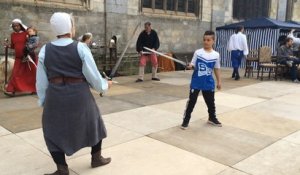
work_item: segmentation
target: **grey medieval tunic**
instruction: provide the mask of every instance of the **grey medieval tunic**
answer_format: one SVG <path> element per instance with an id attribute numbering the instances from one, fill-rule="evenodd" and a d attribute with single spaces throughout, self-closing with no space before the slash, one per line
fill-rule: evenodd
<path id="1" fill-rule="evenodd" d="M 44 136 L 49 152 L 64 152 L 68 157 L 83 147 L 94 146 L 101 140 L 106 137 L 106 130 L 97 105 L 96 104 L 95 100 L 90 91 L 88 82 L 82 82 L 78 83 L 62 83 L 58 84 L 50 83 L 46 91 L 42 121 Z M 56 46 L 50 43 L 47 44 L 45 50 L 45 57 L 44 64 L 48 79 L 55 77 L 65 77 L 84 78 L 82 71 L 82 61 L 79 56 L 77 48 L 77 41 L 65 46 Z"/>

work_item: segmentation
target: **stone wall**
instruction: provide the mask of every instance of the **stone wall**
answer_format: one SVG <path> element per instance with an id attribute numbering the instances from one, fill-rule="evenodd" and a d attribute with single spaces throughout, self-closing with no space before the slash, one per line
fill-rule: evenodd
<path id="1" fill-rule="evenodd" d="M 294 8 L 293 6 L 294 10 L 293 8 L 292 20 L 295 21 L 300 22 L 300 12 L 299 14 L 300 10 L 300 1 L 299 0 L 294 3 Z"/>
<path id="2" fill-rule="evenodd" d="M 75 17 L 78 37 L 81 33 L 90 32 L 94 34 L 96 41 L 103 44 L 108 43 L 109 39 L 114 35 L 120 36 L 119 41 L 119 51 L 121 51 L 130 37 L 136 25 L 149 21 L 153 22 L 153 27 L 158 33 L 161 39 L 161 51 L 190 52 L 201 46 L 201 38 L 204 31 L 210 29 L 214 29 L 218 26 L 229 23 L 234 22 L 232 18 L 232 0 L 214 0 L 210 1 L 204 0 L 200 8 L 201 13 L 199 18 L 195 17 L 185 17 L 158 15 L 141 12 L 140 0 L 133 0 L 129 1 L 121 0 L 59 0 L 52 1 L 46 0 L 15 0 L 12 2 L 8 0 L 2 0 L 0 14 L 2 17 L 0 21 L 1 40 L 9 36 L 10 22 L 13 18 L 20 18 L 28 25 L 32 25 L 37 27 L 42 40 L 42 44 L 54 38 L 49 28 L 49 19 L 52 13 L 56 11 L 61 11 L 72 12 Z M 270 18 L 284 18 L 284 6 L 286 6 L 286 0 L 281 1 L 277 0 L 272 0 L 270 12 Z M 296 2 L 294 8 L 293 20 L 299 20 L 300 16 L 297 12 L 300 8 L 300 2 Z M 138 34 L 143 28 L 141 24 L 133 41 L 130 45 L 129 50 L 134 51 L 135 41 Z M 106 41 L 104 41 L 105 33 L 104 11 L 106 8 L 107 14 Z M 103 5 L 106 1 L 106 7 Z"/>
<path id="3" fill-rule="evenodd" d="M 112 36 L 118 35 L 118 53 L 122 52 L 126 44 L 131 37 L 136 26 L 140 25 L 129 46 L 128 52 L 135 53 L 135 45 L 138 35 L 143 29 L 144 22 L 148 21 L 152 22 L 152 27 L 157 31 L 161 41 L 160 51 L 165 52 L 173 52 L 177 53 L 184 52 L 192 52 L 196 49 L 201 47 L 202 40 L 202 36 L 205 30 L 214 29 L 218 26 L 234 22 L 236 22 L 232 17 L 232 6 L 233 0 L 213 0 L 211 1 L 205 0 L 199 5 L 200 13 L 199 17 L 191 16 L 182 16 L 158 14 L 154 14 L 150 12 L 142 12 L 141 7 L 140 0 L 132 0 L 128 1 L 124 0 L 54 0 L 0 0 L 0 30 L 1 34 L 0 39 L 1 41 L 10 36 L 11 31 L 10 24 L 12 19 L 17 18 L 22 19 L 25 24 L 37 27 L 41 41 L 41 45 L 55 38 L 50 29 L 49 20 L 53 12 L 62 11 L 74 14 L 77 36 L 87 32 L 92 32 L 94 36 L 94 41 L 101 45 L 106 45 Z M 270 11 L 270 18 L 281 19 L 285 18 L 285 9 L 287 0 L 272 0 Z M 297 13 L 300 9 L 300 0 L 294 3 L 293 20 L 300 21 L 300 15 Z M 98 59 L 102 59 L 98 56 L 104 53 L 104 49 L 99 49 L 94 52 Z M 4 50 L 1 46 L 0 53 L 2 55 Z"/>
<path id="4" fill-rule="evenodd" d="M 103 13 L 90 11 L 84 8 L 66 8 L 63 6 L 57 6 L 52 4 L 53 6 L 43 4 L 25 3 L 18 2 L 12 3 L 6 3 L 0 2 L 0 17 L 1 15 L 0 24 L 0 30 L 1 34 L 0 39 L 2 41 L 6 38 L 10 38 L 10 34 L 12 30 L 10 26 L 12 19 L 18 18 L 22 20 L 25 25 L 30 26 L 34 26 L 38 29 L 38 34 L 40 37 L 40 44 L 41 46 L 46 43 L 56 38 L 55 37 L 50 28 L 49 22 L 51 15 L 55 12 L 59 11 L 63 11 L 68 13 L 72 13 L 75 19 L 76 31 L 76 35 L 79 36 L 86 32 L 91 32 L 95 35 L 95 40 L 103 40 L 104 36 L 104 17 Z M 0 51 L 3 54 L 3 47 Z"/>

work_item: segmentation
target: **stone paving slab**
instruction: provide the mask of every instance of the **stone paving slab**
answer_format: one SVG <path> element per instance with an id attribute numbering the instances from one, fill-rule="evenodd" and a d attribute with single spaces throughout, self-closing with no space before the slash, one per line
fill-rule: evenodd
<path id="1" fill-rule="evenodd" d="M 284 141 L 278 141 L 263 150 L 252 156 L 238 163 L 234 167 L 250 174 L 257 175 L 264 175 L 268 174 L 277 175 L 300 175 L 300 145 Z"/>
<path id="2" fill-rule="evenodd" d="M 9 99 L 8 98 L 2 91 L 1 89 L 0 92 L 0 100 L 4 99 L 3 100 Z M 1 84 L 0 86 L 1 88 Z"/>
<path id="3" fill-rule="evenodd" d="M 125 95 L 114 96 L 110 98 L 115 99 L 131 103 L 139 105 L 143 105 L 143 106 L 156 104 L 173 101 L 175 100 L 179 100 L 179 98 L 164 95 L 155 93 L 147 92 L 149 93 L 139 92 L 141 93 L 123 94 Z"/>
<path id="4" fill-rule="evenodd" d="M 193 70 L 187 70 L 183 71 L 183 70 L 181 71 L 176 71 L 164 72 L 160 72 L 159 75 L 161 78 L 169 77 L 168 78 L 170 77 L 173 78 L 179 77 L 180 78 L 185 78 L 190 79 L 193 73 Z"/>
<path id="5" fill-rule="evenodd" d="M 137 76 L 121 76 L 119 77 L 114 77 L 113 80 L 118 82 L 118 84 L 122 84 L 126 83 L 131 82 L 133 83 L 137 78 Z"/>
<path id="6" fill-rule="evenodd" d="M 175 77 L 173 78 L 162 78 L 160 82 L 158 83 L 163 83 L 172 85 L 176 86 L 189 85 L 191 80 L 186 78 L 181 78 Z"/>
<path id="7" fill-rule="evenodd" d="M 184 112 L 186 108 L 187 99 L 183 99 L 185 100 L 180 100 L 154 105 L 148 106 L 151 107 L 156 108 L 171 112 L 178 114 L 180 114 L 182 117 L 184 114 Z M 193 121 L 204 118 L 208 117 L 207 107 L 205 103 L 206 102 L 198 101 L 195 106 L 192 115 L 191 121 Z M 228 107 L 221 105 L 216 105 L 216 113 L 217 115 L 222 113 L 227 112 L 234 110 L 234 108 Z M 200 98 L 204 98 L 201 96 L 197 97 Z"/>
<path id="8" fill-rule="evenodd" d="M 300 91 L 300 87 L 297 84 L 293 83 L 283 82 L 275 81 L 271 81 L 273 82 L 265 82 L 253 84 L 248 86 L 235 88 L 227 91 L 229 93 L 241 95 L 245 96 L 256 97 L 260 98 L 271 99 L 277 97 L 278 97 L 292 93 L 298 92 Z"/>
<path id="9" fill-rule="evenodd" d="M 112 160 L 111 164 L 98 168 L 93 169 L 89 168 L 90 156 L 85 156 L 79 157 L 70 161 L 70 167 L 76 172 L 80 174 L 89 175 L 107 174 L 116 175 L 180 175 L 184 174 L 195 175 L 214 175 L 223 170 L 227 167 L 220 164 L 180 149 L 146 137 L 142 138 L 113 147 L 104 150 L 104 155 L 111 156 Z"/>
<path id="10" fill-rule="evenodd" d="M 143 91 L 146 93 L 156 89 L 165 87 L 167 84 L 160 83 L 155 81 L 149 80 L 144 80 L 143 82 L 135 83 L 136 82 L 131 83 L 131 82 L 123 85 L 127 85 L 125 86 L 129 87 L 142 90 Z"/>
<path id="11" fill-rule="evenodd" d="M 2 99 L 0 99 L 0 113 L 12 111 L 26 109 L 34 108 L 38 107 L 37 100 L 38 99 L 33 96 L 25 96 L 21 97 L 6 97 Z"/>
<path id="12" fill-rule="evenodd" d="M 47 148 L 43 135 L 42 129 L 40 128 L 41 129 L 37 129 L 29 131 L 19 133 L 15 134 L 22 139 L 27 143 L 31 145 L 39 151 L 48 156 L 51 157 L 51 156 Z M 91 149 L 89 148 L 84 148 L 80 150 L 73 155 L 71 156 L 66 156 L 66 158 L 67 160 L 78 157 L 89 153 Z"/>
<path id="13" fill-rule="evenodd" d="M 231 72 L 229 76 L 229 74 L 227 75 L 221 75 L 222 89 L 222 91 L 226 91 L 232 89 L 241 87 L 248 86 L 250 85 L 260 83 L 255 79 L 245 79 L 243 78 L 238 81 L 235 81 L 235 80 L 231 78 Z"/>
<path id="14" fill-rule="evenodd" d="M 289 104 L 296 105 L 300 106 L 300 89 L 295 92 L 297 93 L 292 93 L 287 95 L 281 96 L 272 100 L 275 102 L 281 102 Z"/>
<path id="15" fill-rule="evenodd" d="M 94 169 L 90 169 L 90 148 L 85 148 L 68 158 L 69 166 L 79 174 L 126 174 L 130 175 L 141 174 L 161 174 L 165 175 L 172 174 L 234 175 L 279 174 L 299 174 L 299 162 L 300 130 L 299 125 L 300 85 L 281 81 L 258 81 L 254 78 L 247 79 L 243 78 L 239 81 L 235 81 L 230 78 L 231 70 L 222 70 L 222 91 L 216 91 L 216 102 L 217 114 L 224 127 L 220 128 L 211 126 L 206 124 L 207 108 L 201 96 L 195 108 L 189 129 L 184 131 L 179 128 L 187 100 L 192 71 L 166 72 L 159 74 L 161 82 L 151 81 L 151 74 L 145 75 L 145 82 L 135 84 L 136 76 L 114 78 L 120 83 L 114 85 L 105 97 L 100 98 L 98 93 L 93 93 L 103 115 L 108 131 L 108 138 L 103 140 L 104 156 L 112 156 L 113 161 L 110 165 Z M 55 170 L 55 166 L 46 148 L 40 123 L 42 108 L 37 108 L 37 96 L 31 96 L 8 98 L 2 95 L 0 97 L 0 155 L 5 157 L 4 162 L 0 161 L 0 174 L 40 174 L 49 173 Z M 8 168 L 18 165 L 16 169 Z M 151 138 L 147 137 L 148 133 Z"/>
<path id="16" fill-rule="evenodd" d="M 246 108 L 247 110 L 260 112 L 267 113 L 268 113 L 273 116 L 281 117 L 299 121 L 300 120 L 299 105 L 291 104 L 274 100 L 270 100 L 262 103 L 247 107 Z"/>
<path id="17" fill-rule="evenodd" d="M 220 105 L 221 105 L 237 109 L 241 108 L 266 101 L 265 99 L 251 97 L 247 97 L 245 96 L 232 94 L 225 92 L 220 92 L 220 91 L 215 93 L 215 104 Z M 205 102 L 203 98 L 198 98 L 198 102 L 199 101 Z"/>
<path id="18" fill-rule="evenodd" d="M 102 115 L 108 114 L 111 113 L 118 112 L 126 110 L 133 109 L 144 106 L 145 105 L 142 105 L 135 103 L 128 102 L 116 99 L 110 98 L 112 97 L 105 96 L 103 97 L 101 97 L 95 98 L 97 104 L 100 110 Z"/>
<path id="19" fill-rule="evenodd" d="M 150 135 L 150 137 L 166 143 L 172 145 L 215 161 L 221 163 L 225 165 L 231 166 L 246 158 L 262 149 L 277 140 L 276 139 L 263 135 L 227 126 L 219 127 L 214 127 L 210 125 L 203 121 L 198 121 L 190 124 L 188 130 L 182 130 L 178 127 L 171 128 L 160 132 L 155 133 Z"/>
<path id="20" fill-rule="evenodd" d="M 120 144 L 126 142 L 142 137 L 143 135 L 129 131 L 125 129 L 118 127 L 108 123 L 104 123 L 107 129 L 108 137 L 103 140 L 103 148 L 105 148 Z M 46 154 L 50 156 L 50 154 L 45 143 L 42 129 L 40 128 L 41 129 L 37 129 L 20 133 L 16 134 L 18 136 L 31 145 Z M 73 155 L 69 157 L 66 158 L 68 159 L 72 159 L 86 154 L 90 155 L 91 148 L 84 148 L 77 152 Z"/>
<path id="21" fill-rule="evenodd" d="M 284 138 L 284 140 L 297 144 L 299 144 L 300 146 L 300 131 L 298 131 Z"/>
<path id="22" fill-rule="evenodd" d="M 43 174 L 46 172 L 51 172 L 56 168 L 54 163 L 52 163 L 52 159 L 48 156 L 39 151 L 31 146 L 30 144 L 26 143 L 20 138 L 15 135 L 11 134 L 6 136 L 0 137 L 0 152 L 1 158 L 0 165 L 1 175 L 32 175 Z"/>
<path id="23" fill-rule="evenodd" d="M 189 97 L 189 87 L 187 86 L 179 86 L 169 85 L 165 85 L 165 86 L 151 90 L 151 93 L 154 94 L 160 94 L 173 97 L 180 98 L 180 99 Z"/>
<path id="24" fill-rule="evenodd" d="M 12 133 L 1 126 L 0 127 L 0 136 L 4 136 L 10 134 Z"/>
<path id="25" fill-rule="evenodd" d="M 250 131 L 250 132 L 254 132 L 265 135 L 278 138 L 282 138 L 296 131 L 300 130 L 300 122 L 284 118 L 274 116 L 269 113 L 261 112 L 257 112 L 256 110 L 240 109 L 230 112 L 229 112 L 219 115 L 219 118 L 222 123 L 226 125 Z M 254 105 L 253 108 L 255 107 Z"/>
<path id="26" fill-rule="evenodd" d="M 231 168 L 229 168 L 217 174 L 218 175 L 251 175 L 249 174 L 238 170 Z"/>
<path id="27" fill-rule="evenodd" d="M 41 128 L 42 108 L 37 107 L 39 108 L 25 109 L 12 111 L 1 113 L 0 114 L 0 125 L 10 131 L 14 133 L 23 132 L 21 131 L 26 131 L 34 129 Z"/>
<path id="28" fill-rule="evenodd" d="M 181 124 L 182 120 L 182 115 L 162 110 L 155 108 L 147 107 L 143 107 L 137 109 L 124 111 L 116 113 L 105 115 L 104 118 L 105 121 L 122 128 L 126 129 L 145 135 L 163 130 Z"/>

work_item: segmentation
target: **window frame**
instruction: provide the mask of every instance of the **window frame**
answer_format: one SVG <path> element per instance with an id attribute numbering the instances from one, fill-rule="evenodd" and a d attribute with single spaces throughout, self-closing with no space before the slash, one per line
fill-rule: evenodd
<path id="1" fill-rule="evenodd" d="M 67 7 L 71 7 L 77 9 L 83 8 L 90 9 L 91 7 L 91 0 L 78 0 L 78 2 L 72 2 L 74 3 L 69 2 L 65 2 L 65 0 L 34 0 L 34 3 L 37 4 L 53 5 L 57 5 L 63 8 Z"/>
<path id="2" fill-rule="evenodd" d="M 249 4 L 257 4 L 252 1 L 252 2 L 248 0 L 233 0 L 232 3 L 232 18 L 238 20 L 246 20 L 261 17 L 270 17 L 271 7 L 272 0 L 266 0 L 269 1 L 265 4 L 263 4 L 267 6 L 260 9 L 259 10 L 261 11 L 258 11 L 246 14 L 242 14 L 241 15 L 241 11 L 244 11 L 243 12 L 247 11 L 248 8 L 249 10 Z M 266 15 L 263 15 L 263 14 L 266 10 L 267 9 Z M 256 0 L 263 3 L 265 3 L 264 2 L 260 0 Z M 257 14 L 262 14 L 260 15 L 255 15 Z M 238 11 L 236 10 L 242 10 Z M 243 4 L 242 6 L 240 5 Z M 252 15 L 249 15 L 250 14 Z"/>
<path id="3" fill-rule="evenodd" d="M 141 0 L 140 2 L 141 8 L 141 12 L 144 13 L 151 13 L 165 15 L 171 15 L 182 16 L 199 18 L 202 11 L 202 1 L 204 0 L 196 0 L 196 4 L 194 10 L 194 12 L 188 12 L 188 0 L 184 0 L 185 5 L 184 6 L 185 11 L 184 12 L 178 11 L 178 0 L 174 0 L 174 10 L 166 10 L 168 9 L 167 4 L 167 0 L 162 0 L 163 2 L 163 9 L 156 9 L 155 6 L 155 1 L 157 0 L 150 0 L 151 2 L 151 8 L 145 7 L 143 7 L 143 4 L 144 0 Z"/>

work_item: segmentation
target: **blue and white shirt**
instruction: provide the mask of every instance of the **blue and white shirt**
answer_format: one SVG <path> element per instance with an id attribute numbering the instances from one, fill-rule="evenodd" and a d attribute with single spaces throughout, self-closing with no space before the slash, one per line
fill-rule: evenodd
<path id="1" fill-rule="evenodd" d="M 193 58 L 191 62 L 194 68 L 194 71 L 192 76 L 190 88 L 192 89 L 205 90 L 214 90 L 215 88 L 215 84 L 213 76 L 213 72 L 214 68 L 220 68 L 220 54 L 217 52 L 213 50 L 210 52 L 205 51 L 203 48 L 195 51 Z"/>

